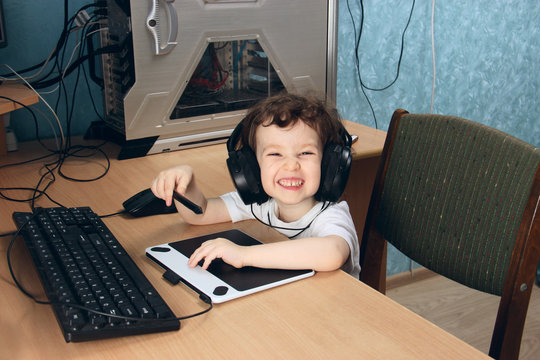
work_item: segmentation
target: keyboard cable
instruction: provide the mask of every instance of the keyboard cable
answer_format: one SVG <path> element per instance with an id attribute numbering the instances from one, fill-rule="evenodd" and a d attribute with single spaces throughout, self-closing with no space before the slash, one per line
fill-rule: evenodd
<path id="1" fill-rule="evenodd" d="M 15 284 L 20 291 L 35 302 L 44 305 L 60 305 L 80 309 L 92 313 L 108 317 L 131 321 L 169 321 L 184 320 L 202 315 L 213 309 L 213 303 L 210 297 L 204 294 L 199 294 L 199 298 L 210 306 L 199 312 L 185 316 L 169 318 L 143 318 L 119 315 L 107 313 L 86 307 L 78 304 L 40 300 L 26 290 L 17 279 L 14 273 L 11 261 L 11 252 L 16 239 L 24 227 L 31 221 L 41 212 L 41 208 L 36 208 L 32 214 L 15 232 L 11 233 L 13 235 L 8 246 L 7 253 L 7 261 L 10 274 Z M 2 234 L 3 237 L 11 234 Z M 105 215 L 108 216 L 112 216 L 116 214 Z"/>

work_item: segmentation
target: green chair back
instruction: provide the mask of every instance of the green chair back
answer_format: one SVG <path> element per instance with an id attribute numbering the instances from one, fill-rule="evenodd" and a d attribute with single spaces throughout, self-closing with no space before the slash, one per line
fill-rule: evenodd
<path id="1" fill-rule="evenodd" d="M 539 149 L 500 131 L 471 121 L 451 116 L 415 114 L 406 114 L 401 117 L 391 152 L 376 219 L 376 227 L 387 241 L 416 262 L 442 275 L 473 288 L 501 296 L 522 215 L 540 159 Z"/>

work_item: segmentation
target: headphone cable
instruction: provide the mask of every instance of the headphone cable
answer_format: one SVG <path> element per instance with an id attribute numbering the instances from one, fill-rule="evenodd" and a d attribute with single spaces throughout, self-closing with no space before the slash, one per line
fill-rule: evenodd
<path id="1" fill-rule="evenodd" d="M 271 224 L 270 215 L 269 211 L 267 215 L 268 219 L 268 223 L 264 222 L 263 220 L 256 216 L 253 210 L 253 204 L 254 203 L 250 204 L 250 209 L 253 216 L 256 220 L 265 225 L 278 230 L 283 230 L 300 231 L 292 236 L 287 236 L 289 239 L 293 239 L 308 229 L 318 216 L 331 205 L 329 202 L 324 201 L 321 210 L 313 218 L 308 225 L 302 228 L 293 228 L 283 227 Z"/>

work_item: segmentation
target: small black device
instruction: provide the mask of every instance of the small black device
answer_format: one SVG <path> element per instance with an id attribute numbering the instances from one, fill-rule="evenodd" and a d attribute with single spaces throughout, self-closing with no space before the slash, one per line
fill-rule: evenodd
<path id="1" fill-rule="evenodd" d="M 141 217 L 162 214 L 167 214 L 177 212 L 175 205 L 167 206 L 164 200 L 156 197 L 149 188 L 139 192 L 123 202 L 124 209 L 131 215 L 135 217 Z"/>
<path id="2" fill-rule="evenodd" d="M 165 201 L 155 196 L 149 188 L 139 192 L 123 202 L 123 206 L 126 211 L 133 216 L 137 217 L 141 217 L 162 214 L 168 214 L 177 212 L 175 205 L 167 206 Z M 202 214 L 202 208 L 183 196 L 174 191 L 173 195 L 175 199 L 197 214 Z"/>
<path id="3" fill-rule="evenodd" d="M 235 128 L 232 133 L 227 142 L 227 148 L 228 154 L 227 165 L 234 184 L 241 198 L 246 205 L 254 203 L 262 204 L 268 200 L 268 196 L 263 189 L 260 174 L 260 168 L 254 152 L 249 146 L 245 144 L 239 149 L 235 149 L 241 135 L 243 124 L 243 119 Z M 318 201 L 337 202 L 345 189 L 350 172 L 352 160 L 351 149 L 352 139 L 350 135 L 343 126 L 340 133 L 344 145 L 333 143 L 327 143 L 324 149 L 321 165 L 321 175 L 320 186 L 314 198 Z"/>

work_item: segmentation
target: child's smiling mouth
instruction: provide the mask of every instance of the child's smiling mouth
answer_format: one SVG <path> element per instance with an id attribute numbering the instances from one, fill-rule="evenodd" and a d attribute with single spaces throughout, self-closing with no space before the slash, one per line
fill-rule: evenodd
<path id="1" fill-rule="evenodd" d="M 289 178 L 285 179 L 281 179 L 277 182 L 279 185 L 288 189 L 295 189 L 300 187 L 304 184 L 304 180 L 295 178 Z"/>

